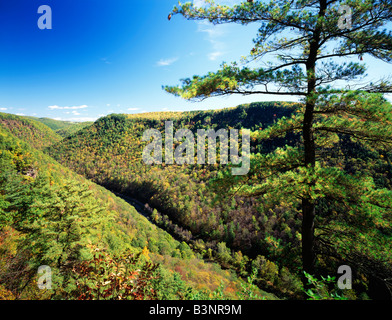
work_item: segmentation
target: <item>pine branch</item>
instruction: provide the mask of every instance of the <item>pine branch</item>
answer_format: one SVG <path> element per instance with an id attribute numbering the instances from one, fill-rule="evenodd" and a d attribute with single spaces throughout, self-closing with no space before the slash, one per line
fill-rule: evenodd
<path id="1" fill-rule="evenodd" d="M 389 136 L 389 138 L 384 138 L 380 137 L 375 134 L 371 134 L 367 135 L 366 133 L 359 131 L 355 130 L 351 130 L 344 128 L 339 128 L 335 127 L 335 128 L 330 127 L 318 126 L 319 127 L 315 127 L 315 131 L 321 131 L 332 132 L 334 133 L 348 135 L 361 140 L 380 143 L 384 143 L 390 145 L 392 145 L 392 141 Z"/>

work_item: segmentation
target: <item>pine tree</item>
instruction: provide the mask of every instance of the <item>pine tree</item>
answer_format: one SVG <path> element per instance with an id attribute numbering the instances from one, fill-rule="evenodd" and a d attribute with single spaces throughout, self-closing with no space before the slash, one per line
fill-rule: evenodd
<path id="1" fill-rule="evenodd" d="M 18 227 L 26 233 L 23 241 L 20 245 L 21 249 L 28 248 L 32 254 L 32 259 L 29 263 L 32 270 L 36 270 L 41 265 L 47 265 L 51 267 L 53 272 L 55 289 L 56 294 L 62 295 L 67 288 L 72 266 L 90 255 L 87 244 L 94 243 L 94 230 L 104 221 L 108 221 L 109 217 L 100 215 L 104 210 L 96 200 L 86 185 L 81 185 L 71 180 L 65 180 L 63 185 L 53 185 L 43 183 L 40 189 L 35 188 L 31 204 L 19 214 L 24 218 L 20 219 Z"/>
<path id="2" fill-rule="evenodd" d="M 303 100 L 291 118 L 282 118 L 270 127 L 253 134 L 259 140 L 285 136 L 289 132 L 298 132 L 302 138 L 301 146 L 280 148 L 268 155 L 253 155 L 251 171 L 244 177 L 227 177 L 234 185 L 232 190 L 238 190 L 237 184 L 242 186 L 242 193 L 255 196 L 271 193 L 279 193 L 283 199 L 300 199 L 302 211 L 302 258 L 304 271 L 313 275 L 316 261 L 315 242 L 315 221 L 317 200 L 330 196 L 345 205 L 349 203 L 347 214 L 352 215 L 355 208 L 368 208 L 373 205 L 381 210 L 380 215 L 385 217 L 385 208 L 390 208 L 390 192 L 378 190 L 368 177 L 348 175 L 338 168 L 328 166 L 321 158 L 320 151 L 335 146 L 342 135 L 348 135 L 355 141 L 367 146 L 374 145 L 384 149 L 391 146 L 392 138 L 392 108 L 382 94 L 392 92 L 391 82 L 386 78 L 375 82 L 365 82 L 366 67 L 363 61 L 367 57 L 372 57 L 388 63 L 392 62 L 392 32 L 382 28 L 392 20 L 392 3 L 388 0 L 274 0 L 267 3 L 260 1 L 243 2 L 231 7 L 217 4 L 211 0 L 206 0 L 204 7 L 197 7 L 192 3 L 180 4 L 173 9 L 172 16 L 179 14 L 190 20 L 206 20 L 213 24 L 234 23 L 245 25 L 256 23 L 260 25 L 250 53 L 242 62 L 242 66 L 237 63 L 223 63 L 220 69 L 203 76 L 196 76 L 182 80 L 181 86 L 164 86 L 165 91 L 189 100 L 201 100 L 211 97 L 235 94 L 246 95 L 256 94 L 290 96 L 298 96 Z M 355 85 L 354 80 L 362 79 L 364 83 Z M 346 58 L 352 58 L 350 63 Z"/>

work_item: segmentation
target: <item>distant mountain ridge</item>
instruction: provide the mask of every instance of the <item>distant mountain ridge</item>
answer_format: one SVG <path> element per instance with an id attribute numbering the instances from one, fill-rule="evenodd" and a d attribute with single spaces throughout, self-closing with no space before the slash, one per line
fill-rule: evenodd
<path id="1" fill-rule="evenodd" d="M 65 137 L 74 133 L 83 128 L 92 124 L 94 123 L 92 122 L 74 122 L 61 120 L 57 120 L 49 118 L 43 117 L 41 118 L 29 116 L 28 118 L 35 120 L 44 124 L 50 128 L 62 137 Z"/>

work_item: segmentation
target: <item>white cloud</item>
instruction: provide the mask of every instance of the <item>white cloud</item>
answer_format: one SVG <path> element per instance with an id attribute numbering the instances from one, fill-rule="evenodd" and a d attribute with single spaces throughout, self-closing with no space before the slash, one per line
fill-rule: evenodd
<path id="1" fill-rule="evenodd" d="M 172 109 L 170 109 L 166 107 L 165 107 L 161 109 L 161 111 L 168 112 L 178 112 Z"/>
<path id="2" fill-rule="evenodd" d="M 138 108 L 129 108 L 126 110 L 131 111 L 136 111 L 140 109 Z"/>
<path id="3" fill-rule="evenodd" d="M 205 1 L 203 0 L 194 0 L 193 3 L 194 6 L 199 7 L 203 7 L 205 3 Z"/>
<path id="4" fill-rule="evenodd" d="M 226 33 L 225 26 L 223 25 L 214 25 L 210 23 L 207 21 L 200 21 L 198 22 L 197 23 L 198 27 L 197 31 L 200 32 L 204 32 L 208 34 L 209 40 L 213 40 L 214 39 L 224 35 Z"/>
<path id="5" fill-rule="evenodd" d="M 219 0 L 215 1 L 215 4 L 233 6 L 234 4 L 238 4 L 241 3 L 241 0 Z M 194 0 L 193 3 L 194 6 L 199 7 L 203 7 L 209 4 L 205 2 L 207 1 L 205 0 Z"/>
<path id="6" fill-rule="evenodd" d="M 65 110 L 72 109 L 70 110 L 80 109 L 84 109 L 89 107 L 87 105 L 75 106 L 70 107 L 68 106 L 61 107 L 61 106 L 54 105 L 52 106 L 47 107 L 51 110 Z"/>
<path id="7" fill-rule="evenodd" d="M 57 120 L 63 121 L 76 122 L 88 122 L 95 121 L 99 118 L 97 117 L 77 117 L 67 118 L 57 117 L 52 119 Z"/>
<path id="8" fill-rule="evenodd" d="M 25 114 L 23 113 L 16 113 L 17 116 L 25 116 Z"/>
<path id="9" fill-rule="evenodd" d="M 96 121 L 97 119 L 97 117 L 80 117 L 76 118 L 71 118 L 74 119 L 70 121 L 81 122 L 92 121 Z"/>
<path id="10" fill-rule="evenodd" d="M 113 63 L 106 58 L 101 58 L 101 62 L 102 61 L 106 64 L 110 64 Z"/>
<path id="11" fill-rule="evenodd" d="M 224 53 L 219 51 L 214 51 L 216 52 L 212 52 L 208 54 L 208 59 L 214 61 L 219 57 L 223 55 L 224 55 Z"/>
<path id="12" fill-rule="evenodd" d="M 233 6 L 233 5 L 241 3 L 244 0 L 219 0 L 215 1 L 215 3 L 217 6 L 218 4 L 221 5 Z M 207 1 L 205 0 L 193 0 L 193 5 L 197 7 L 204 7 L 209 4 L 205 2 Z"/>
<path id="13" fill-rule="evenodd" d="M 225 54 L 226 44 L 220 39 L 227 34 L 227 30 L 225 25 L 212 25 L 211 23 L 204 21 L 200 21 L 202 22 L 198 22 L 198 32 L 202 32 L 207 34 L 206 40 L 210 42 L 213 51 L 207 54 L 208 60 L 215 60 L 219 57 Z"/>
<path id="14" fill-rule="evenodd" d="M 5 111 L 9 109 L 7 108 L 1 107 L 0 110 L 1 111 Z"/>
<path id="15" fill-rule="evenodd" d="M 178 58 L 170 58 L 168 59 L 162 59 L 157 62 L 157 65 L 160 66 L 168 66 L 172 64 L 178 60 Z"/>

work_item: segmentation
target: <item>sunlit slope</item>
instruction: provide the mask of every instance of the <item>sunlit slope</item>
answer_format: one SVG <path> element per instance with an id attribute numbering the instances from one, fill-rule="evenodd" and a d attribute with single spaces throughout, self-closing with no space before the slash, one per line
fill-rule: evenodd
<path id="1" fill-rule="evenodd" d="M 62 137 L 57 134 L 50 128 L 46 125 L 27 117 L 19 116 L 11 114 L 0 113 L 0 126 L 23 141 L 26 142 L 36 149 L 42 149 L 52 144 L 60 141 Z"/>

